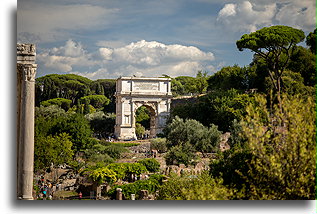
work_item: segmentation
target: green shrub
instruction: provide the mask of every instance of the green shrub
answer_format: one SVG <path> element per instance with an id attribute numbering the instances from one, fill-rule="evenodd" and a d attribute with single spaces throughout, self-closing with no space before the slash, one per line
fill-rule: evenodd
<path id="1" fill-rule="evenodd" d="M 159 190 L 158 200 L 226 200 L 230 199 L 233 195 L 233 191 L 224 186 L 221 179 L 215 179 L 211 178 L 207 172 L 200 175 L 186 175 L 182 176 L 172 175 L 168 180 L 168 181 L 163 184 Z"/>
<path id="2" fill-rule="evenodd" d="M 136 198 L 136 199 L 140 199 L 140 191 L 143 190 L 148 190 L 150 194 L 152 194 L 156 192 L 160 187 L 162 185 L 162 181 L 164 177 L 164 175 L 157 174 L 151 175 L 148 180 L 140 180 L 136 181 L 133 183 L 122 185 L 116 185 L 111 188 L 108 192 L 107 195 L 111 197 L 113 199 L 115 199 L 116 195 L 116 189 L 121 187 L 124 198 L 124 199 L 129 200 L 131 199 L 131 194 L 135 194 Z"/>
<path id="3" fill-rule="evenodd" d="M 160 153 L 165 153 L 167 150 L 166 142 L 166 138 L 154 138 L 150 140 L 150 146 L 151 150 L 156 150 Z"/>
<path id="4" fill-rule="evenodd" d="M 115 159 L 119 159 L 120 158 L 122 153 L 127 152 L 128 152 L 128 149 L 127 149 L 120 145 L 116 145 L 112 144 L 110 145 L 105 147 L 105 148 L 104 152 L 110 156 L 111 157 Z"/>
<path id="5" fill-rule="evenodd" d="M 152 158 L 147 158 L 143 159 L 137 162 L 145 166 L 148 171 L 151 172 L 158 172 L 160 168 L 160 164 L 156 159 Z"/>
<path id="6" fill-rule="evenodd" d="M 41 102 L 40 105 L 46 107 L 53 105 L 56 105 L 60 107 L 66 111 L 70 108 L 72 101 L 68 99 L 60 98 L 53 98 L 55 99 L 51 99 L 44 101 Z"/>
<path id="7" fill-rule="evenodd" d="M 114 162 L 114 159 L 107 154 L 93 154 L 93 156 L 92 154 L 88 160 L 92 162 L 99 163 L 105 165 L 109 164 Z"/>
<path id="8" fill-rule="evenodd" d="M 196 158 L 196 156 L 191 145 L 188 143 L 187 143 L 182 146 L 179 145 L 171 147 L 165 156 L 166 164 L 169 165 L 181 164 L 190 165 L 192 161 L 192 160 Z"/>
<path id="9" fill-rule="evenodd" d="M 114 163 L 110 164 L 106 167 L 116 172 L 118 180 L 119 179 L 128 179 L 131 174 L 134 174 L 139 175 L 142 173 L 146 172 L 147 170 L 145 166 L 139 163 Z"/>
<path id="10" fill-rule="evenodd" d="M 111 143 L 111 145 L 119 145 L 125 147 L 139 146 L 141 143 Z"/>

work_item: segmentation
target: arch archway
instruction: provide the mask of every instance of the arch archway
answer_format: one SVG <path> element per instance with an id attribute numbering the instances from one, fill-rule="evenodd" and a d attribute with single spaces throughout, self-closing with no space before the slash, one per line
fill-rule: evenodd
<path id="1" fill-rule="evenodd" d="M 135 128 L 135 115 L 136 111 L 139 107 L 144 106 L 149 109 L 151 113 L 150 132 L 150 137 L 155 137 L 159 133 L 161 133 L 166 123 L 166 120 L 169 114 L 170 108 L 170 102 L 172 95 L 170 91 L 170 78 L 144 78 L 126 77 L 122 77 L 116 80 L 116 116 L 115 135 L 117 139 L 126 140 L 137 139 Z"/>
<path id="2" fill-rule="evenodd" d="M 136 134 L 138 138 L 151 138 L 155 136 L 155 122 L 156 118 L 155 115 L 155 111 L 151 106 L 147 105 L 141 105 L 141 106 L 136 108 L 135 111 L 135 120 Z M 139 133 L 143 127 L 145 132 L 146 133 L 141 134 L 140 132 L 138 135 L 138 123 L 140 127 Z"/>

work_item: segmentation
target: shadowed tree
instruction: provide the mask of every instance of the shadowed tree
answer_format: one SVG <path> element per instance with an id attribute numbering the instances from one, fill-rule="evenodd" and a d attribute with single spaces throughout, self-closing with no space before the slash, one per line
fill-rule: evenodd
<path id="1" fill-rule="evenodd" d="M 315 29 L 314 32 L 310 32 L 308 36 L 306 38 L 306 42 L 307 46 L 309 46 L 312 53 L 316 54 L 316 31 L 317 29 Z"/>

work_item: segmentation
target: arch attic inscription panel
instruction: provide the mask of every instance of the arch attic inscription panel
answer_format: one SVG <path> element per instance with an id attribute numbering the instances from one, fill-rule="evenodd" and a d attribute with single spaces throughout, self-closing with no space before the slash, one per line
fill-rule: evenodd
<path id="1" fill-rule="evenodd" d="M 135 131 L 135 117 L 136 111 L 139 107 L 144 106 L 149 109 L 151 118 L 150 123 L 150 138 L 155 136 L 159 133 L 161 133 L 166 123 L 166 120 L 170 111 L 170 104 L 172 96 L 171 89 L 171 78 L 149 78 L 127 77 L 121 77 L 117 79 L 116 86 L 116 116 L 115 135 L 117 139 L 126 140 L 137 139 Z"/>

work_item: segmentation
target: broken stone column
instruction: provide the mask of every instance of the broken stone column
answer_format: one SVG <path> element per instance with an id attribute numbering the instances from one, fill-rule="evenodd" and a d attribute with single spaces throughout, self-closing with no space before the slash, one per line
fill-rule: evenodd
<path id="1" fill-rule="evenodd" d="M 131 194 L 131 200 L 135 200 L 135 194 Z"/>
<path id="2" fill-rule="evenodd" d="M 37 65 L 35 63 L 35 58 L 36 54 L 35 49 L 35 45 L 31 44 L 17 44 L 17 195 L 18 199 L 27 200 L 33 200 L 32 192 L 33 190 L 33 175 L 34 153 L 34 117 L 35 95 L 35 78 Z"/>
<path id="3" fill-rule="evenodd" d="M 121 188 L 117 188 L 116 191 L 117 191 L 116 196 L 116 200 L 122 200 L 122 189 Z"/>

